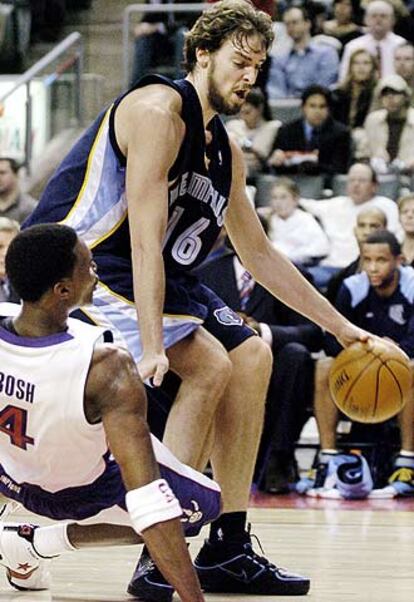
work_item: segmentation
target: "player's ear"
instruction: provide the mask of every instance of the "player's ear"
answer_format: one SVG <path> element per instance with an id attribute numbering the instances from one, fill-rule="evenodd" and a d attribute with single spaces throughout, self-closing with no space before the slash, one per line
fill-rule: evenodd
<path id="1" fill-rule="evenodd" d="M 71 290 L 70 281 L 66 278 L 56 283 L 53 288 L 55 295 L 61 299 L 66 299 L 70 294 Z"/>
<path id="2" fill-rule="evenodd" d="M 210 55 L 209 51 L 205 49 L 200 48 L 196 48 L 196 55 L 197 63 L 200 67 L 204 69 L 204 68 L 208 67 Z"/>

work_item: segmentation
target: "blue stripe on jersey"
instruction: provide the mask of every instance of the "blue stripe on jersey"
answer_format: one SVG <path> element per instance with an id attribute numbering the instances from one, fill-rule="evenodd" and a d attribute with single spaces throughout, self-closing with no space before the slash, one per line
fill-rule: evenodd
<path id="1" fill-rule="evenodd" d="M 414 300 L 414 269 L 410 266 L 405 266 L 400 268 L 400 291 L 411 304 Z"/>
<path id="2" fill-rule="evenodd" d="M 108 135 L 110 109 L 101 114 L 68 154 L 48 184 L 37 207 L 24 226 L 42 222 L 61 222 L 73 227 L 90 247 L 94 247 L 116 230 L 126 217 L 126 200 L 124 195 L 125 169 L 119 165 L 118 159 L 114 153 Z"/>
<path id="3" fill-rule="evenodd" d="M 345 279 L 343 283 L 345 287 L 349 290 L 351 298 L 351 306 L 356 307 L 368 294 L 370 286 L 369 280 L 366 272 L 362 272 L 349 277 Z"/>
<path id="4" fill-rule="evenodd" d="M 62 162 L 49 181 L 42 195 L 36 208 L 23 224 L 23 228 L 38 223 L 55 223 L 64 219 L 69 213 L 77 199 L 86 175 L 89 154 L 107 111 L 103 111 L 96 119 L 77 142 Z"/>

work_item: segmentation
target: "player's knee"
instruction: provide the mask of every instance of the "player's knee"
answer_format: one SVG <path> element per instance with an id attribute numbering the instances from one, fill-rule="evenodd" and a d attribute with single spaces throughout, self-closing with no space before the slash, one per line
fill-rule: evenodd
<path id="1" fill-rule="evenodd" d="M 213 346 L 205 346 L 202 354 L 199 354 L 198 361 L 188 376 L 189 380 L 194 380 L 198 388 L 203 388 L 212 394 L 218 390 L 223 392 L 230 379 L 232 372 L 232 363 L 226 350 L 221 345 Z"/>
<path id="2" fill-rule="evenodd" d="M 219 349 L 215 354 L 213 361 L 212 359 L 211 367 L 210 376 L 213 380 L 214 384 L 220 383 L 220 386 L 224 388 L 228 383 L 231 377 L 233 366 L 228 354 L 224 349 Z"/>
<path id="3" fill-rule="evenodd" d="M 269 378 L 271 373 L 273 362 L 273 354 L 270 346 L 263 341 L 260 337 L 251 337 L 248 342 L 249 346 L 248 353 L 249 355 L 248 362 L 250 370 L 256 374 L 262 374 L 264 378 Z"/>

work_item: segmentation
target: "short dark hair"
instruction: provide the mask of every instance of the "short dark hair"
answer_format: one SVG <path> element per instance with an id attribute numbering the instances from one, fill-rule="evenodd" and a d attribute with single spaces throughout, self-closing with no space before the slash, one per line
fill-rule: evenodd
<path id="1" fill-rule="evenodd" d="M 270 16 L 254 7 L 250 0 L 222 0 L 215 3 L 200 16 L 185 37 L 184 58 L 184 67 L 190 73 L 196 65 L 196 52 L 197 48 L 213 52 L 217 51 L 225 41 L 233 36 L 238 46 L 242 46 L 250 35 L 259 34 L 263 39 L 263 44 L 266 50 L 270 48 L 273 41 L 274 35 Z"/>
<path id="2" fill-rule="evenodd" d="M 12 287 L 23 301 L 34 302 L 38 301 L 42 296 L 46 292 L 62 279 L 72 275 L 76 260 L 74 248 L 79 239 L 74 229 L 67 226 L 58 224 L 40 224 L 28 228 L 19 233 L 12 241 L 8 249 L 5 260 L 6 272 Z"/>
<path id="3" fill-rule="evenodd" d="M 331 94 L 329 89 L 325 87 L 318 84 L 313 84 L 304 89 L 301 97 L 302 103 L 302 107 L 306 103 L 310 96 L 319 95 L 324 97 L 329 108 L 331 104 Z"/>
<path id="4" fill-rule="evenodd" d="M 266 100 L 265 96 L 263 92 L 260 88 L 252 88 L 248 93 L 245 98 L 245 102 L 250 104 L 256 108 L 260 108 L 265 106 L 266 102 Z"/>
<path id="5" fill-rule="evenodd" d="M 386 244 L 388 245 L 393 256 L 396 257 L 401 254 L 401 246 L 395 235 L 391 232 L 387 230 L 379 230 L 370 234 L 364 242 L 363 244 Z"/>
<path id="6" fill-rule="evenodd" d="M 4 161 L 8 162 L 10 167 L 14 174 L 17 174 L 20 168 L 20 164 L 14 159 L 10 157 L 4 157 L 0 156 L 0 162 L 3 161 Z"/>

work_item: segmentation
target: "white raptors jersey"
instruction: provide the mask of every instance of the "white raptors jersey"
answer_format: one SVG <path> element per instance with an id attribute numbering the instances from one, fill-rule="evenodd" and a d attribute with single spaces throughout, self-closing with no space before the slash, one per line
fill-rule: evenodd
<path id="1" fill-rule="evenodd" d="M 84 393 L 86 380 L 95 344 L 102 336 L 103 330 L 74 319 L 69 319 L 67 331 L 44 337 L 35 338 L 21 337 L 0 326 L 0 463 L 6 473 L 18 483 L 24 482 L 36 485 L 51 492 L 90 483 L 102 474 L 105 468 L 103 457 L 108 448 L 102 424 L 92 425 L 87 422 L 84 413 Z M 15 315 L 17 311 L 9 304 L 0 304 L 0 317 Z"/>

